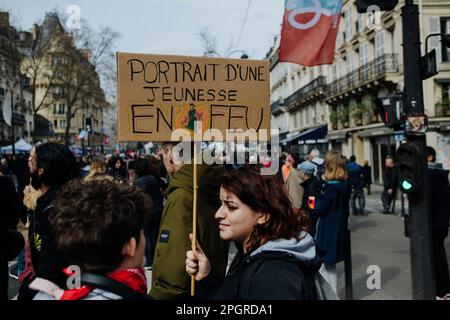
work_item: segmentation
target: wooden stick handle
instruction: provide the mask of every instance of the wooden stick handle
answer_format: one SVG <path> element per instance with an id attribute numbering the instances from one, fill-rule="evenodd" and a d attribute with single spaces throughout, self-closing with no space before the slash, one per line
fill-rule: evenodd
<path id="1" fill-rule="evenodd" d="M 197 230 L 197 193 L 198 189 L 197 168 L 197 142 L 194 141 L 194 152 L 193 175 L 193 218 L 192 233 L 193 237 L 192 242 L 192 250 L 194 251 L 196 250 Z M 191 296 L 195 296 L 195 276 L 191 275 Z"/>

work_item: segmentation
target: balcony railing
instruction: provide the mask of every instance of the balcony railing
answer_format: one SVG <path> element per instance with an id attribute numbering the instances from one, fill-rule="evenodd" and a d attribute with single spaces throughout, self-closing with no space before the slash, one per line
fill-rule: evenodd
<path id="1" fill-rule="evenodd" d="M 387 73 L 394 73 L 398 72 L 398 54 L 385 54 L 381 56 L 355 70 L 331 83 L 328 86 L 327 96 L 332 97 L 346 92 L 355 88 L 359 87 L 368 82 L 385 77 Z"/>
<path id="2" fill-rule="evenodd" d="M 440 102 L 435 104 L 436 109 L 436 117 L 450 117 L 450 102 L 448 101 L 443 101 L 445 102 Z"/>
<path id="3" fill-rule="evenodd" d="M 17 113 L 13 113 L 12 120 L 16 123 L 25 123 L 26 119 L 25 121 L 25 115 Z"/>
<path id="4" fill-rule="evenodd" d="M 321 89 L 325 88 L 326 82 L 326 80 L 324 76 L 320 76 L 315 79 L 295 92 L 287 98 L 285 99 L 284 104 L 284 105 L 288 106 L 296 104 L 297 102 L 301 102 L 300 103 L 304 100 L 309 96 L 314 93 L 320 92 L 320 88 Z"/>

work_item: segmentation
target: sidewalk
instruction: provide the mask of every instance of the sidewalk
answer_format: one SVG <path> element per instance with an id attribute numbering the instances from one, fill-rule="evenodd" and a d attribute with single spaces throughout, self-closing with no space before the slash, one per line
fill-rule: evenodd
<path id="1" fill-rule="evenodd" d="M 366 216 L 352 216 L 350 220 L 351 228 L 353 295 L 354 300 L 379 300 L 412 299 L 410 240 L 404 236 L 404 223 L 401 215 L 401 205 L 400 194 L 398 194 L 396 205 L 395 214 L 382 214 L 381 194 L 382 186 L 372 185 L 371 195 L 366 197 Z M 367 281 L 374 271 L 368 273 L 368 266 L 379 266 L 381 273 L 381 289 L 368 290 Z M 338 292 L 341 299 L 345 299 L 344 262 L 337 265 L 339 277 L 338 286 Z M 448 237 L 445 243 L 447 255 L 450 265 L 450 240 Z M 405 210 L 407 213 L 408 203 L 405 195 Z"/>
<path id="2" fill-rule="evenodd" d="M 383 208 L 381 201 L 381 194 L 383 190 L 383 186 L 379 185 L 371 184 L 371 195 L 367 195 L 367 189 L 363 189 L 366 197 L 366 204 L 365 213 L 371 214 L 372 213 L 381 213 Z M 401 193 L 402 192 L 398 191 L 397 197 L 395 205 L 395 211 L 394 209 L 395 214 L 400 215 L 402 211 L 401 208 Z M 404 195 L 404 205 L 405 211 L 407 214 L 408 206 L 408 200 L 406 195 Z"/>

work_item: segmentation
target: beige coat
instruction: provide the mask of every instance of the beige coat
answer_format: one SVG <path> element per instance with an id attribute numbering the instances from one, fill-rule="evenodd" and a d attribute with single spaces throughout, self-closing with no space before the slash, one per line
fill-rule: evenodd
<path id="1" fill-rule="evenodd" d="M 302 178 L 301 178 L 299 170 L 295 169 L 296 168 L 291 168 L 290 171 L 287 181 L 285 182 L 285 186 L 287 190 L 292 202 L 294 207 L 299 209 L 301 206 L 304 189 L 304 188 L 299 184 L 303 182 Z"/>

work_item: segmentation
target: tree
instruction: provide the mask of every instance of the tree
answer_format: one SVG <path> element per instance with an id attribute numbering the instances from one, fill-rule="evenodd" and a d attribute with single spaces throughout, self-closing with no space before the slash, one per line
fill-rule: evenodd
<path id="1" fill-rule="evenodd" d="M 39 34 L 35 34 L 34 37 L 30 35 L 29 42 L 21 43 L 21 49 L 24 59 L 23 58 L 21 69 L 23 73 L 29 80 L 29 84 L 28 88 L 32 95 L 32 109 L 34 116 L 42 109 L 48 108 L 53 101 L 52 96 L 55 84 L 55 73 L 51 71 L 51 65 L 46 57 L 45 53 L 49 48 L 49 43 L 39 38 Z M 37 91 L 43 89 L 43 93 L 39 100 L 37 98 Z"/>
<path id="2" fill-rule="evenodd" d="M 212 57 L 216 56 L 223 57 L 227 57 L 236 50 L 233 50 L 233 45 L 232 40 L 229 44 L 225 50 L 221 51 L 218 47 L 217 42 L 217 38 L 211 34 L 207 26 L 202 26 L 197 34 L 203 50 L 203 55 L 206 57 Z"/>
<path id="3" fill-rule="evenodd" d="M 71 142 L 70 132 L 72 121 L 78 111 L 84 108 L 101 108 L 106 105 L 104 92 L 100 85 L 101 81 L 105 89 L 113 95 L 114 91 L 115 60 L 114 49 L 115 42 L 119 36 L 118 33 L 109 28 L 103 28 L 98 32 L 90 28 L 87 22 L 83 21 L 81 29 L 68 32 L 61 26 L 62 15 L 54 12 L 53 19 L 57 19 L 59 27 L 53 30 L 51 35 L 46 37 L 40 35 L 36 49 L 36 64 L 31 58 L 27 71 L 34 80 L 34 91 L 39 83 L 38 78 L 45 83 L 45 92 L 41 101 L 36 103 L 34 108 L 35 112 L 47 107 L 56 100 L 62 100 L 65 105 L 66 126 L 64 136 L 65 144 L 69 146 Z"/>

